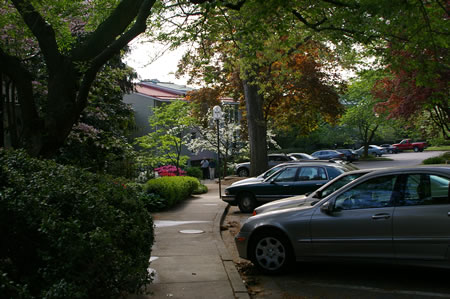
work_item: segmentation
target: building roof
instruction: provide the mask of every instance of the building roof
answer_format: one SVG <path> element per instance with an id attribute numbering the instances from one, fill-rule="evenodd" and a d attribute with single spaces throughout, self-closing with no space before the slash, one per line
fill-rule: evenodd
<path id="1" fill-rule="evenodd" d="M 155 97 L 162 100 L 168 100 L 177 99 L 185 96 L 187 92 L 194 89 L 183 85 L 176 84 L 169 82 L 162 82 L 156 79 L 151 80 L 145 80 L 137 83 L 136 88 L 137 92 L 148 96 Z"/>

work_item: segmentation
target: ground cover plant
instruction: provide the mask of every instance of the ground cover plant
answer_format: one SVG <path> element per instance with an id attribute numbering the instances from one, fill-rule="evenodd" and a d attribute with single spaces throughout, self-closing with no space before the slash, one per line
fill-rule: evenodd
<path id="1" fill-rule="evenodd" d="M 150 279 L 147 271 L 153 239 L 153 224 L 151 216 L 145 208 L 135 188 L 129 187 L 123 181 L 87 172 L 77 168 L 60 165 L 52 161 L 32 159 L 22 151 L 7 151 L 0 149 L 0 231 L 0 292 L 4 298 L 116 298 L 128 293 L 138 292 Z"/>

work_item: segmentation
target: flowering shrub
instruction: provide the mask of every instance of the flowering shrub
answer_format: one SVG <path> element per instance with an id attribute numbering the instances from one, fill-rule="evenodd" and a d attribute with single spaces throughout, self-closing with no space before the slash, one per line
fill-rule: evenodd
<path id="1" fill-rule="evenodd" d="M 177 167 L 172 165 L 165 165 L 167 166 L 162 166 L 155 169 L 155 170 L 159 175 L 160 176 L 178 176 L 176 175 L 182 176 L 186 175 L 186 171 L 184 171 Z"/>

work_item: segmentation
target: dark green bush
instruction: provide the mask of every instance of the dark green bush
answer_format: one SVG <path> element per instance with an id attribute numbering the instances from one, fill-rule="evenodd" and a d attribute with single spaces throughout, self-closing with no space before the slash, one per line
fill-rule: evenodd
<path id="1" fill-rule="evenodd" d="M 443 164 L 450 163 L 450 152 L 445 152 L 445 153 L 439 156 L 435 157 L 431 157 L 427 159 L 426 159 L 421 163 L 426 164 Z"/>
<path id="2" fill-rule="evenodd" d="M 199 180 L 197 178 L 185 176 L 167 176 L 149 180 L 146 185 L 146 192 L 149 194 L 155 194 L 160 196 L 166 203 L 165 207 L 168 208 L 173 206 L 179 202 L 187 198 L 191 195 L 199 188 L 200 184 Z"/>
<path id="3" fill-rule="evenodd" d="M 201 168 L 199 167 L 190 167 L 186 168 L 186 174 L 187 176 L 194 177 L 200 180 L 203 178 L 203 174 Z"/>
<path id="4" fill-rule="evenodd" d="M 76 168 L 59 165 L 51 161 L 31 159 L 22 151 L 5 151 L 0 149 L 0 250 L 0 292 L 4 298 L 116 298 L 127 292 L 136 292 L 150 280 L 147 270 L 153 238 L 153 225 L 151 217 L 138 197 L 138 191 L 134 188 L 125 186 L 122 182 L 106 177 L 92 174 Z"/>
<path id="5" fill-rule="evenodd" d="M 202 184 L 199 184 L 199 187 L 195 190 L 194 190 L 193 194 L 200 194 L 207 193 L 208 191 L 208 187 Z"/>

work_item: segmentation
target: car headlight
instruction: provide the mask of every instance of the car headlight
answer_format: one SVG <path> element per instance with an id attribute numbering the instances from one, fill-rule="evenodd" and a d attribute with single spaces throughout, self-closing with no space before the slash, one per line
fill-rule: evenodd
<path id="1" fill-rule="evenodd" d="M 230 194 L 229 190 L 225 189 L 224 193 L 226 194 L 224 195 L 229 195 Z"/>

